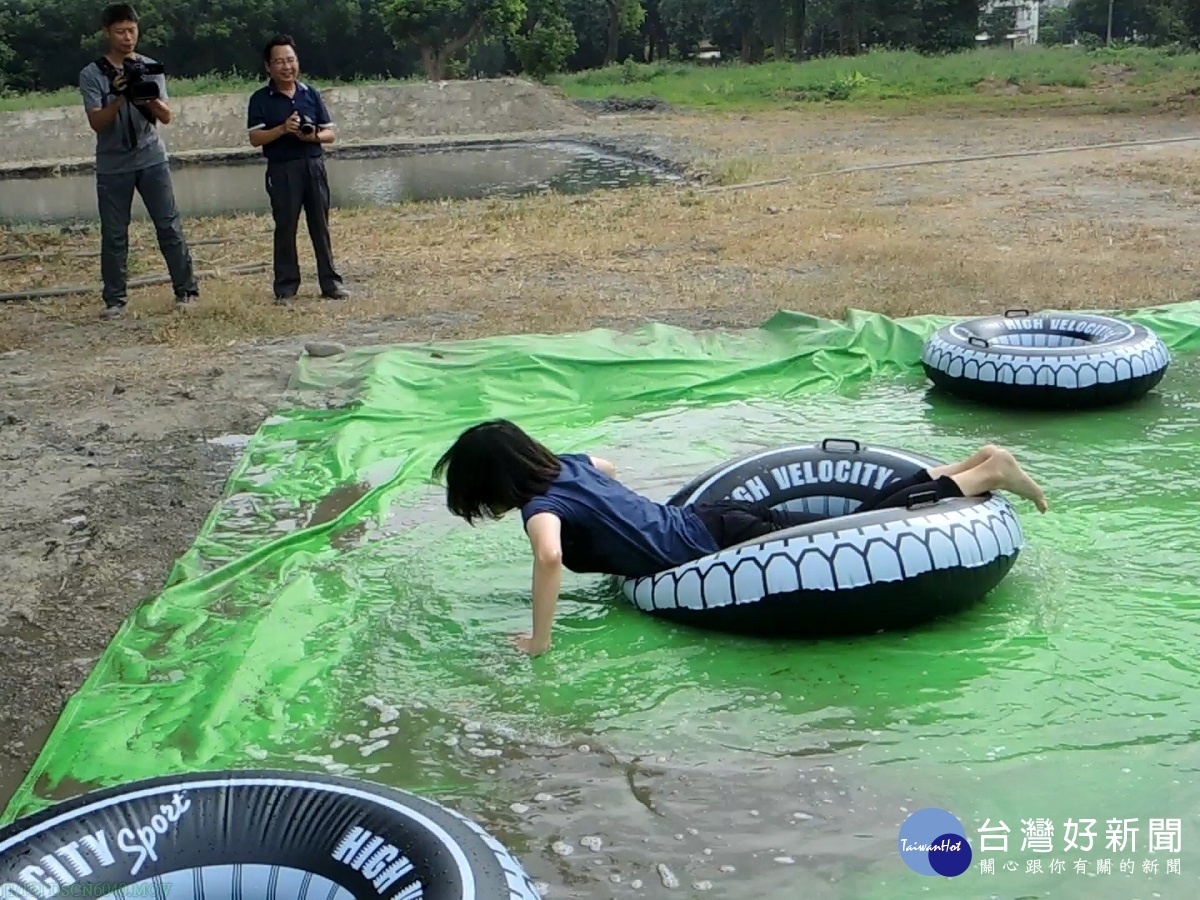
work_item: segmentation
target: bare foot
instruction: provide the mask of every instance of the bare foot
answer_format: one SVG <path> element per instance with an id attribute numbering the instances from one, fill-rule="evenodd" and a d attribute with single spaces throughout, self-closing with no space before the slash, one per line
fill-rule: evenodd
<path id="1" fill-rule="evenodd" d="M 1045 513 L 1048 507 L 1043 490 L 1022 468 L 1009 451 L 998 448 L 986 465 L 993 468 L 997 479 L 997 487 L 1015 494 L 1034 503 L 1039 512 Z"/>

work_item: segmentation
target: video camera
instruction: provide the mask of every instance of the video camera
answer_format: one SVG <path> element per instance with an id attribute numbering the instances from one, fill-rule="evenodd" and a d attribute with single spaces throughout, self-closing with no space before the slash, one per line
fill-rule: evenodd
<path id="1" fill-rule="evenodd" d="M 122 72 L 126 80 L 126 86 L 120 93 L 127 95 L 128 99 L 134 102 L 141 102 L 159 99 L 161 94 L 158 83 L 149 76 L 164 75 L 164 66 L 159 63 L 150 63 L 136 58 L 129 58 L 124 61 Z"/>

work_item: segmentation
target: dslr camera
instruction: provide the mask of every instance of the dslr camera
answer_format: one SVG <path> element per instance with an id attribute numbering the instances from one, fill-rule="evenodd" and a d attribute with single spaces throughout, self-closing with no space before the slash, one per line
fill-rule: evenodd
<path id="1" fill-rule="evenodd" d="M 158 84 L 150 76 L 160 75 L 164 74 L 164 66 L 159 63 L 149 63 L 139 59 L 129 58 L 124 61 L 122 73 L 125 77 L 127 83 L 123 92 L 132 102 L 142 102 L 160 98 L 160 90 Z"/>
<path id="2" fill-rule="evenodd" d="M 317 129 L 316 123 L 309 116 L 301 114 L 299 129 L 303 135 L 310 136 L 316 133 Z"/>

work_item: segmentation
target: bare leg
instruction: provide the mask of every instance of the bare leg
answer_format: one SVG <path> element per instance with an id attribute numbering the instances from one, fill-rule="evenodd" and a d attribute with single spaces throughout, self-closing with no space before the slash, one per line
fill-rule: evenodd
<path id="1" fill-rule="evenodd" d="M 960 473 L 950 476 L 959 487 L 964 496 L 971 497 L 998 490 L 1005 490 L 1029 500 L 1035 504 L 1039 511 L 1044 513 L 1048 507 L 1042 488 L 1024 471 L 1009 451 L 995 447 L 989 458 L 981 464 Z"/>
<path id="2" fill-rule="evenodd" d="M 978 450 L 970 457 L 960 462 L 933 468 L 927 470 L 931 481 L 943 476 L 952 477 L 975 468 L 988 461 L 1000 449 L 994 445 L 988 444 Z"/>

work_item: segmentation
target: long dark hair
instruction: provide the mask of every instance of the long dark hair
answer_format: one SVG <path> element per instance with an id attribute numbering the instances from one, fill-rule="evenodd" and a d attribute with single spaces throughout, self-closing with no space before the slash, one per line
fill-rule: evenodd
<path id="1" fill-rule="evenodd" d="M 433 467 L 433 478 L 439 481 L 445 476 L 448 510 L 472 524 L 477 519 L 495 519 L 507 511 L 518 508 L 547 490 L 560 473 L 561 464 L 556 455 L 509 420 L 497 419 L 478 424 L 464 431 Z"/>

